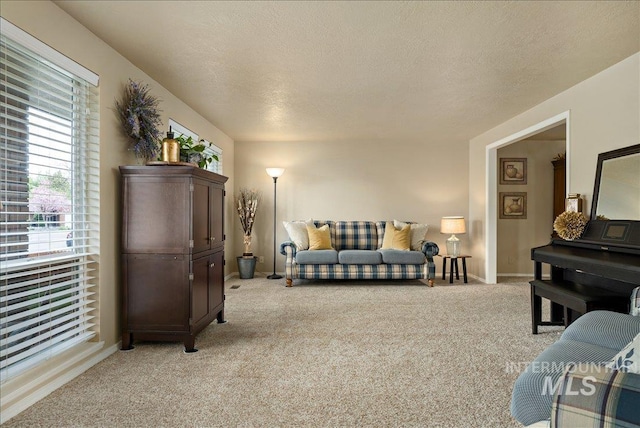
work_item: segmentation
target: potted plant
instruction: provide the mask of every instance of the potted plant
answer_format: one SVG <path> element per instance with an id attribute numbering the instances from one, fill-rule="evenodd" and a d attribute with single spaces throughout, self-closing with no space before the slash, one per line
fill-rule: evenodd
<path id="1" fill-rule="evenodd" d="M 244 235 L 243 239 L 244 247 L 244 251 L 242 256 L 237 257 L 238 266 L 240 278 L 246 279 L 253 277 L 255 271 L 256 259 L 251 251 L 251 236 L 260 197 L 259 192 L 254 189 L 241 188 L 238 194 L 235 198 L 237 212 L 239 216 L 240 222 Z"/>
<path id="2" fill-rule="evenodd" d="M 213 153 L 205 153 L 207 146 L 204 139 L 196 143 L 191 136 L 187 137 L 181 135 L 175 138 L 178 142 L 180 147 L 180 161 L 197 164 L 201 168 L 207 169 L 207 167 L 213 160 L 218 161 L 219 159 L 217 155 Z"/>

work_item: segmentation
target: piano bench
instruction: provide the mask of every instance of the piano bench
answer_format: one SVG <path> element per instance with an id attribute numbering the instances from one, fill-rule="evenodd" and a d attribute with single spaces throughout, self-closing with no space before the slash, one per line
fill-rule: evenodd
<path id="1" fill-rule="evenodd" d="M 608 310 L 618 312 L 628 312 L 629 297 L 624 295 L 616 294 L 610 291 L 591 286 L 587 286 L 566 281 L 560 282 L 537 280 L 530 281 L 531 289 L 532 333 L 538 335 L 538 326 L 545 325 L 562 325 L 566 327 L 581 315 L 594 310 Z M 554 303 L 563 307 L 563 322 L 542 322 L 542 303 L 541 298 L 545 298 Z"/>

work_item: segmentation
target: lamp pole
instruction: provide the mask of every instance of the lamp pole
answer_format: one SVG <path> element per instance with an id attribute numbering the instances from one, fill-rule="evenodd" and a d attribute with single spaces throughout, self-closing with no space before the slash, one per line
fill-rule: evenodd
<path id="1" fill-rule="evenodd" d="M 284 168 L 267 168 L 267 173 L 273 178 L 274 186 L 274 204 L 273 227 L 273 273 L 266 278 L 271 279 L 281 279 L 283 276 L 276 274 L 276 244 L 277 246 L 276 237 L 276 228 L 277 220 L 276 222 L 277 212 L 277 178 L 281 176 L 284 172 Z"/>

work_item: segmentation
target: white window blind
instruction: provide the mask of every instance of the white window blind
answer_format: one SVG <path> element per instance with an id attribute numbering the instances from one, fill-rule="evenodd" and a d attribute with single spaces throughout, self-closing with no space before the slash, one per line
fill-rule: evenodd
<path id="1" fill-rule="evenodd" d="M 92 274 L 99 261 L 99 100 L 96 76 L 70 60 L 60 61 L 61 54 L 3 20 L 0 38 L 0 195 L 0 378 L 2 382 L 56 354 L 95 335 L 93 317 L 95 279 Z"/>
<path id="2" fill-rule="evenodd" d="M 208 165 L 207 170 L 217 173 L 221 175 L 223 174 L 222 169 L 222 149 L 211 143 L 206 140 L 202 140 L 203 144 L 208 147 L 203 152 L 208 155 L 215 154 L 218 158 L 217 162 L 215 159 Z"/>
<path id="3" fill-rule="evenodd" d="M 199 139 L 199 136 L 195 133 L 174 120 L 170 118 L 169 121 L 169 125 L 175 137 L 181 136 L 192 137 L 192 141 L 197 141 L 206 146 L 203 154 L 210 155 L 214 154 L 218 157 L 218 161 L 214 160 L 207 166 L 207 170 L 217 173 L 222 175 L 222 149 L 210 142 L 204 139 Z"/>

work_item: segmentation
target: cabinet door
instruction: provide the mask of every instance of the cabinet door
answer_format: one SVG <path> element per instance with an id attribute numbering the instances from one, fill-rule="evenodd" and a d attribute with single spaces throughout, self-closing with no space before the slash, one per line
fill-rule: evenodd
<path id="1" fill-rule="evenodd" d="M 224 187 L 218 184 L 196 179 L 193 183 L 193 253 L 210 250 L 214 248 L 223 246 L 224 242 L 223 210 L 224 196 Z"/>
<path id="2" fill-rule="evenodd" d="M 224 251 L 217 251 L 216 253 L 193 260 L 192 267 L 193 278 L 191 288 L 191 297 L 192 301 L 191 306 L 192 313 L 191 314 L 195 330 L 197 331 L 209 324 L 223 310 L 224 300 Z"/>
<path id="3" fill-rule="evenodd" d="M 123 183 L 123 253 L 162 253 L 166 254 L 189 253 L 189 179 L 180 177 L 163 177 L 127 176 Z"/>
<path id="4" fill-rule="evenodd" d="M 196 325 L 207 321 L 208 317 L 210 320 L 210 293 L 209 284 L 211 280 L 210 256 L 206 256 L 193 260 L 192 267 L 193 278 L 191 286 L 192 316 L 193 324 Z"/>
<path id="5" fill-rule="evenodd" d="M 223 186 L 211 183 L 211 215 L 210 222 L 213 240 L 211 242 L 212 248 L 223 246 L 225 238 L 224 233 L 224 190 Z"/>
<path id="6" fill-rule="evenodd" d="M 212 205 L 210 186 L 209 182 L 202 180 L 194 180 L 193 183 L 193 239 L 194 243 L 193 248 L 193 253 L 196 253 L 208 250 L 211 248 L 212 231 L 210 222 Z"/>
<path id="7" fill-rule="evenodd" d="M 123 257 L 125 278 L 124 291 L 124 319 L 127 330 L 145 332 L 176 332 L 189 330 L 189 317 L 190 311 L 188 270 L 190 262 L 182 255 L 129 254 Z"/>
<path id="8" fill-rule="evenodd" d="M 215 311 L 214 316 L 221 310 L 224 303 L 224 251 L 219 251 L 211 255 L 210 260 L 211 277 L 209 285 L 210 289 L 210 310 Z"/>

